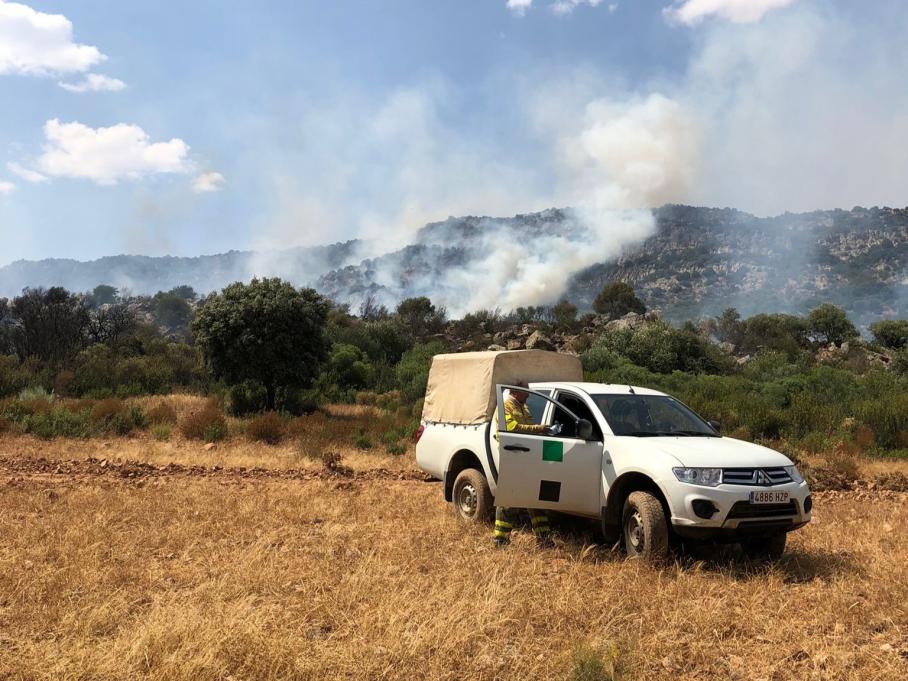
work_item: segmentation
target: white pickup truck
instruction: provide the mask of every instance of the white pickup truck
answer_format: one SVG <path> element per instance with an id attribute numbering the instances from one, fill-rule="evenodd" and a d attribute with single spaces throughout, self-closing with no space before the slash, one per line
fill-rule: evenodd
<path id="1" fill-rule="evenodd" d="M 640 387 L 584 383 L 578 358 L 540 351 L 439 354 L 433 361 L 416 449 L 417 466 L 444 482 L 444 494 L 458 516 L 471 522 L 489 519 L 495 505 L 542 509 L 599 519 L 606 538 L 620 539 L 628 555 L 660 560 L 667 554 L 672 538 L 740 543 L 745 553 L 753 559 L 776 559 L 784 552 L 787 533 L 809 523 L 812 503 L 808 487 L 791 460 L 777 451 L 719 435 L 717 424 L 706 421 L 668 394 Z M 520 380 L 529 381 L 527 405 L 536 423 L 561 426 L 558 435 L 524 434 L 505 430 L 503 405 L 509 390 Z"/>

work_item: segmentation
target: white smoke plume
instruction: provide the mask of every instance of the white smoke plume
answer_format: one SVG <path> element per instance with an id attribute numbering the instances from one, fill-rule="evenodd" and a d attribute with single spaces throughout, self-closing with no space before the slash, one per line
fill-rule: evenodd
<path id="1" fill-rule="evenodd" d="M 656 93 L 644 99 L 619 102 L 599 98 L 588 103 L 576 127 L 569 126 L 554 138 L 560 185 L 556 201 L 572 207 L 572 218 L 562 231 L 522 239 L 503 234 L 485 236 L 481 250 L 486 255 L 465 267 L 449 271 L 440 283 L 446 289 L 460 292 L 446 303 L 455 315 L 480 308 L 514 309 L 519 306 L 554 303 L 564 292 L 571 276 L 592 265 L 617 257 L 625 249 L 651 236 L 656 226 L 649 207 L 680 199 L 690 188 L 697 165 L 696 129 L 677 103 Z"/>

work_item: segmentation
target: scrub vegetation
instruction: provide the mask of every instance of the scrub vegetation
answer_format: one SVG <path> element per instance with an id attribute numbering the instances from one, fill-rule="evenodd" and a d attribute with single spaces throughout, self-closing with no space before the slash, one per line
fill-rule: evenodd
<path id="1" fill-rule="evenodd" d="M 742 320 L 735 312 L 674 327 L 640 308 L 625 285 L 602 291 L 595 313 L 580 315 L 569 302 L 512 311 L 481 310 L 454 321 L 426 298 L 410 299 L 391 311 L 368 299 L 356 313 L 271 279 L 264 284 L 236 285 L 218 305 L 181 286 L 140 308 L 103 287 L 86 296 L 61 290 L 30 291 L 0 306 L 0 678 L 275 678 L 488 678 L 619 679 L 904 678 L 908 669 L 908 537 L 900 530 L 908 521 L 908 366 L 902 321 L 879 322 L 863 338 L 840 310 L 826 305 L 803 317 L 764 314 Z M 814 523 L 792 536 L 786 557 L 771 568 L 750 563 L 736 550 L 683 554 L 662 570 L 626 559 L 583 522 L 559 519 L 556 547 L 540 551 L 524 527 L 508 551 L 492 551 L 488 528 L 459 525 L 434 484 L 415 468 L 412 445 L 431 357 L 438 352 L 482 349 L 489 346 L 556 349 L 580 354 L 588 380 L 648 385 L 671 392 L 735 437 L 767 443 L 795 458 L 816 489 Z M 272 316 L 270 334 L 289 309 L 299 311 L 304 327 L 270 350 L 286 370 L 257 376 L 257 326 L 242 315 Z M 47 338 L 50 318 L 57 318 L 59 335 Z"/>

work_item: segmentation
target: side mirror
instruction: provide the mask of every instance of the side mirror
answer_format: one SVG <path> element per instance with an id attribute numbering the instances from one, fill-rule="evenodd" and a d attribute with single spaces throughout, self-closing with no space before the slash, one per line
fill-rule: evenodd
<path id="1" fill-rule="evenodd" d="M 580 419 L 577 424 L 577 434 L 578 438 L 587 441 L 592 439 L 593 431 L 592 424 L 586 419 Z"/>
<path id="2" fill-rule="evenodd" d="M 708 423 L 718 434 L 721 430 L 721 425 L 718 421 L 712 420 L 711 419 Z"/>

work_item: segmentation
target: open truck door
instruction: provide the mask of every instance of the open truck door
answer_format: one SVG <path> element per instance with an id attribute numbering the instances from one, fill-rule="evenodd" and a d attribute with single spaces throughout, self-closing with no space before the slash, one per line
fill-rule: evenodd
<path id="1" fill-rule="evenodd" d="M 601 510 L 600 494 L 602 469 L 603 443 L 589 440 L 592 435 L 592 425 L 543 393 L 516 386 L 500 384 L 496 386 L 497 403 L 496 421 L 499 455 L 497 488 L 495 494 L 495 505 L 507 507 L 547 509 L 599 518 Z M 505 421 L 504 396 L 506 390 L 518 390 L 541 397 L 551 404 L 550 409 L 559 409 L 575 420 L 577 437 L 522 433 L 507 430 Z"/>

